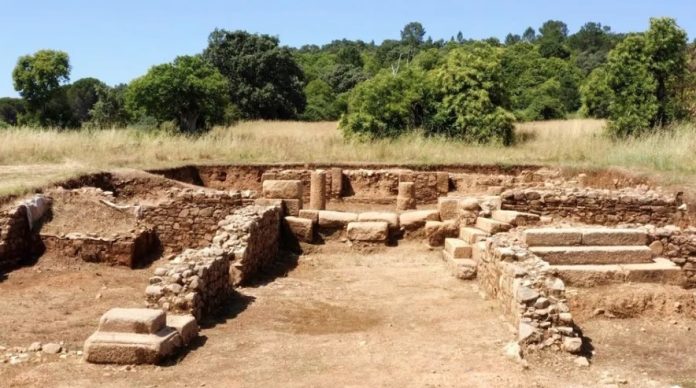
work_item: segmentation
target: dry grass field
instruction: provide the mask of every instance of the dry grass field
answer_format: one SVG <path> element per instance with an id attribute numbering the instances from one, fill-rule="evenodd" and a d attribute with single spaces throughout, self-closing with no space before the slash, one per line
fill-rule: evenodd
<path id="1" fill-rule="evenodd" d="M 441 138 L 427 138 L 415 133 L 397 139 L 362 143 L 344 140 L 335 122 L 270 122 L 264 121 L 244 122 L 232 127 L 217 128 L 203 135 L 194 137 L 130 129 L 118 129 L 95 131 L 66 131 L 19 128 L 0 131 L 0 195 L 21 193 L 38 186 L 84 172 L 125 167 L 150 168 L 196 163 L 343 162 L 374 162 L 427 164 L 450 163 L 499 164 L 538 164 L 590 168 L 623 167 L 639 172 L 654 173 L 667 183 L 689 183 L 696 174 L 696 128 L 692 125 L 677 126 L 661 134 L 639 139 L 618 142 L 603 136 L 604 121 L 577 119 L 573 120 L 524 123 L 517 126 L 517 144 L 511 147 L 471 145 Z"/>

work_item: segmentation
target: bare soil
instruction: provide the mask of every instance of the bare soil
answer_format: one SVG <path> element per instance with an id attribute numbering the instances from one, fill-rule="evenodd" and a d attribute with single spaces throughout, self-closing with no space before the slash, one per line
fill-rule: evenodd
<path id="1" fill-rule="evenodd" d="M 507 321 L 501 317 L 497 302 L 482 299 L 474 282 L 461 281 L 448 274 L 438 252 L 429 250 L 420 243 L 403 241 L 398 247 L 379 249 L 369 256 L 358 253 L 340 242 L 331 242 L 292 262 L 287 276 L 259 281 L 256 285 L 241 288 L 224 316 L 204 327 L 198 344 L 176 362 L 161 366 L 120 367 L 86 364 L 74 355 L 64 359 L 44 355 L 41 361 L 16 365 L 0 364 L 0 386 L 115 387 L 229 386 L 234 387 L 280 386 L 441 387 L 467 386 L 490 387 L 540 387 L 597 386 L 609 382 L 627 382 L 631 386 L 661 386 L 692 381 L 696 378 L 696 338 L 686 327 L 696 328 L 696 322 L 683 317 L 677 324 L 657 319 L 610 319 L 595 317 L 578 322 L 590 339 L 595 352 L 590 369 L 574 366 L 571 355 L 540 353 L 530 355 L 527 369 L 503 356 L 502 346 L 515 338 Z M 34 341 L 64 341 L 74 350 L 96 328 L 99 315 L 113 306 L 139 306 L 150 269 L 132 270 L 80 263 L 67 264 L 42 258 L 37 265 L 10 273 L 0 284 L 0 346 L 27 346 Z"/>

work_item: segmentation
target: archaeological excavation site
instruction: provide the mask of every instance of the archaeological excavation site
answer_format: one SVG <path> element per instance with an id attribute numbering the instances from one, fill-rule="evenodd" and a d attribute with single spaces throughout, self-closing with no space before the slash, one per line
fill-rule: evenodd
<path id="1" fill-rule="evenodd" d="M 545 386 L 631 382 L 639 386 L 648 380 L 667 384 L 694 371 L 692 323 L 696 322 L 696 233 L 688 197 L 676 189 L 659 187 L 644 178 L 617 171 L 583 172 L 531 166 L 296 165 L 198 165 L 152 171 L 122 170 L 81 176 L 21 197 L 3 199 L 0 206 L 0 380 L 29 386 L 52 381 L 64 387 L 106 381 L 120 386 L 207 385 L 238 386 L 325 385 L 406 385 L 527 386 L 531 380 Z"/>

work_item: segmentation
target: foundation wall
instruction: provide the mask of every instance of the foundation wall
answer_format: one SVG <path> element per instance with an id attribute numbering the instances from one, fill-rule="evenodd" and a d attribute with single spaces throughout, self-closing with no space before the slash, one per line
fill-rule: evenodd
<path id="1" fill-rule="evenodd" d="M 643 192 L 632 190 L 572 189 L 532 189 L 509 190 L 502 193 L 502 208 L 506 210 L 514 210 L 569 219 L 590 224 L 607 225 L 614 225 L 622 223 L 633 223 L 650 224 L 660 226 L 682 222 L 685 217 L 684 212 L 678 209 L 680 204 L 679 195 L 673 196 L 651 192 Z"/>
<path id="2" fill-rule="evenodd" d="M 101 237 L 92 237 L 80 234 L 69 234 L 65 236 L 59 236 L 42 234 L 41 239 L 46 249 L 63 255 L 67 257 L 75 257 L 87 262 L 102 263 L 113 265 L 121 265 L 133 268 L 145 264 L 151 254 L 159 250 L 159 240 L 153 231 L 149 229 L 144 229 L 129 235 L 125 235 L 107 238 Z"/>
<path id="3" fill-rule="evenodd" d="M 16 265 L 31 255 L 34 239 L 29 227 L 26 210 L 25 206 L 19 206 L 13 209 L 0 212 L 0 268 L 8 268 Z"/>
<path id="4" fill-rule="evenodd" d="M 487 296 L 498 301 L 505 315 L 518 329 L 518 340 L 521 345 L 527 347 L 562 347 L 567 338 L 578 338 L 578 334 L 573 324 L 565 298 L 565 286 L 562 280 L 548 273 L 548 264 L 517 244 L 513 238 L 506 234 L 498 234 L 476 245 L 474 255 L 478 256 L 477 281 Z"/>
<path id="5" fill-rule="evenodd" d="M 213 246 L 218 247 L 227 252 L 233 252 L 231 259 L 230 279 L 234 285 L 244 283 L 270 266 L 277 259 L 280 237 L 281 208 L 274 206 L 249 206 L 238 210 L 220 222 L 220 229 L 213 240 Z"/>
<path id="6" fill-rule="evenodd" d="M 648 241 L 653 249 L 658 249 L 655 253 L 659 256 L 667 257 L 683 269 L 687 280 L 687 287 L 693 288 L 696 287 L 696 228 L 692 227 L 685 229 L 672 226 L 658 228 L 649 228 L 648 233 Z M 653 245 L 658 242 L 657 248 Z"/>
<path id="7" fill-rule="evenodd" d="M 184 249 L 205 247 L 210 244 L 218 228 L 218 223 L 235 210 L 243 206 L 243 201 L 240 194 L 219 191 L 183 189 L 171 189 L 167 191 L 168 200 L 156 206 L 146 206 L 142 208 L 142 214 L 140 222 L 154 229 L 162 243 L 165 252 L 180 252 Z"/>

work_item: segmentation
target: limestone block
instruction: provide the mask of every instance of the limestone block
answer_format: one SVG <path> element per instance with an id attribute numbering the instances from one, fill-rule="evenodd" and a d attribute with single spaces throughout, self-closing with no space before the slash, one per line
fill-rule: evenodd
<path id="1" fill-rule="evenodd" d="M 387 240 L 388 236 L 388 223 L 381 221 L 371 221 L 367 222 L 350 222 L 347 226 L 347 233 L 348 239 L 355 241 L 376 242 L 383 242 Z"/>
<path id="2" fill-rule="evenodd" d="M 331 196 L 334 198 L 341 198 L 343 191 L 343 172 L 341 168 L 331 168 Z"/>
<path id="3" fill-rule="evenodd" d="M 263 198 L 282 199 L 302 199 L 303 193 L 303 188 L 301 180 L 264 180 L 262 186 Z"/>
<path id="4" fill-rule="evenodd" d="M 452 220 L 447 221 L 427 221 L 425 224 L 425 233 L 429 247 L 444 246 L 445 237 L 455 237 L 458 233 L 457 223 Z"/>
<path id="5" fill-rule="evenodd" d="M 191 315 L 180 315 L 168 314 L 166 318 L 166 326 L 175 329 L 181 337 L 184 346 L 186 346 L 192 342 L 198 335 L 199 331 L 199 327 L 195 318 Z"/>
<path id="6" fill-rule="evenodd" d="M 299 218 L 303 218 L 311 220 L 314 223 L 318 223 L 319 217 L 319 210 L 305 209 L 301 209 L 299 212 Z"/>
<path id="7" fill-rule="evenodd" d="M 387 222 L 390 229 L 398 229 L 400 225 L 399 220 L 399 216 L 397 213 L 387 212 L 366 212 L 358 214 L 358 221 L 364 222 L 371 221 L 380 221 Z"/>
<path id="8" fill-rule="evenodd" d="M 314 238 L 314 224 L 311 219 L 289 216 L 285 217 L 285 221 L 290 231 L 296 236 L 298 240 L 306 242 L 312 242 Z"/>
<path id="9" fill-rule="evenodd" d="M 465 242 L 471 244 L 475 243 L 484 239 L 489 236 L 489 234 L 479 229 L 466 226 L 460 228 L 459 238 Z"/>
<path id="10" fill-rule="evenodd" d="M 471 258 L 472 253 L 472 249 L 471 245 L 457 238 L 445 238 L 445 251 L 449 253 L 454 259 L 458 259 Z"/>
<path id="11" fill-rule="evenodd" d="M 475 224 L 476 228 L 480 229 L 489 234 L 494 234 L 509 231 L 512 227 L 512 225 L 498 221 L 488 218 L 478 217 Z"/>
<path id="12" fill-rule="evenodd" d="M 415 198 L 414 198 L 397 197 L 396 202 L 396 209 L 399 210 L 407 210 L 416 209 L 416 202 Z"/>
<path id="13" fill-rule="evenodd" d="M 562 229 L 556 228 L 539 228 L 537 229 L 528 229 L 523 232 L 523 241 L 529 246 L 563 246 L 580 245 L 582 241 L 582 232 L 575 228 L 566 228 Z"/>
<path id="14" fill-rule="evenodd" d="M 156 309 L 134 308 L 112 308 L 101 317 L 98 330 L 106 332 L 115 332 L 145 334 L 152 334 L 158 332 L 163 329 L 166 323 L 166 314 L 161 310 Z"/>
<path id="15" fill-rule="evenodd" d="M 533 224 L 539 221 L 540 217 L 536 214 L 520 212 L 508 210 L 493 210 L 491 217 L 496 220 L 502 222 L 510 224 L 514 226 L 521 226 Z"/>
<path id="16" fill-rule="evenodd" d="M 437 190 L 439 194 L 444 194 L 448 192 L 449 190 L 449 173 L 447 172 L 436 172 Z"/>
<path id="17" fill-rule="evenodd" d="M 319 211 L 318 226 L 325 228 L 344 228 L 348 223 L 357 221 L 359 216 L 355 213 L 347 212 L 331 211 L 323 210 Z"/>
<path id="18" fill-rule="evenodd" d="M 326 172 L 322 170 L 312 171 L 310 178 L 310 199 L 309 208 L 317 210 L 324 210 L 326 206 Z"/>
<path id="19" fill-rule="evenodd" d="M 141 334 L 97 331 L 86 340 L 84 346 L 84 356 L 86 361 L 94 363 L 133 364 L 155 364 L 168 357 L 172 356 L 182 344 L 182 339 L 176 329 L 166 327 L 154 334 Z"/>
<path id="20" fill-rule="evenodd" d="M 416 207 L 415 187 L 415 183 L 411 182 L 399 182 L 398 186 L 397 205 L 397 210 L 404 210 L 415 209 Z"/>
<path id="21" fill-rule="evenodd" d="M 302 208 L 302 199 L 282 199 L 283 209 L 285 215 L 288 216 L 295 216 L 295 217 L 299 216 L 299 213 Z"/>
<path id="22" fill-rule="evenodd" d="M 455 220 L 459 218 L 460 205 L 460 201 L 458 198 L 444 197 L 438 197 L 438 210 L 440 214 L 440 219 L 444 221 L 445 220 Z"/>
<path id="23" fill-rule="evenodd" d="M 413 230 L 418 229 L 424 227 L 427 221 L 440 221 L 438 210 L 418 210 L 414 211 L 405 212 L 400 214 L 399 219 L 400 224 L 404 229 L 409 230 Z"/>
<path id="24" fill-rule="evenodd" d="M 621 245 L 625 246 L 630 245 L 647 245 L 647 232 L 639 229 L 621 229 L 599 228 L 582 228 L 582 245 Z"/>
<path id="25" fill-rule="evenodd" d="M 649 247 L 645 246 L 570 246 L 548 247 L 531 247 L 530 251 L 549 263 L 550 264 L 563 264 L 567 265 L 574 264 L 619 264 L 652 263 L 652 252 Z"/>

